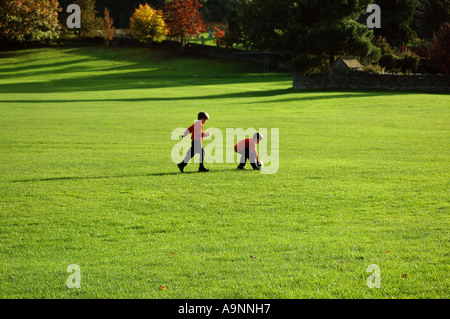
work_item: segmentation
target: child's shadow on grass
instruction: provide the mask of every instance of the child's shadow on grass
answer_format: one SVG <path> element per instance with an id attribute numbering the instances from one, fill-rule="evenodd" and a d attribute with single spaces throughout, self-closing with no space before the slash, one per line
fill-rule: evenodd
<path id="1" fill-rule="evenodd" d="M 73 180 L 85 180 L 121 178 L 134 177 L 141 177 L 164 176 L 176 175 L 197 174 L 205 174 L 209 175 L 210 174 L 227 172 L 231 171 L 235 171 L 237 172 L 236 168 L 231 169 L 213 169 L 208 172 L 190 171 L 186 171 L 182 173 L 178 171 L 176 172 L 163 172 L 159 173 L 139 174 L 129 174 L 106 176 L 64 176 L 58 177 L 40 178 L 28 179 L 12 180 L 13 183 L 20 182 L 39 182 L 50 181 Z M 243 170 L 246 171 L 252 171 L 250 170 Z"/>

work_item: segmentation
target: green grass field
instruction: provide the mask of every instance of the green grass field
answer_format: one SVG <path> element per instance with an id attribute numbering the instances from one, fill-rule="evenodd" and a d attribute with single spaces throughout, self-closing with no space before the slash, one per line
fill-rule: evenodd
<path id="1" fill-rule="evenodd" d="M 173 52 L 139 48 L 61 47 L 0 52 L 0 298 L 369 298 L 449 298 L 449 185 L 450 95 L 386 92 L 300 92 L 292 90 L 292 74 L 260 74 L 249 68 L 236 72 L 230 62 L 185 57 Z M 210 163 L 208 173 L 197 173 L 197 164 L 189 164 L 182 175 L 171 158 L 172 147 L 179 141 L 170 140 L 173 129 L 190 126 L 199 110 L 206 110 L 211 116 L 204 129 L 213 128 L 279 128 L 279 168 L 276 174 L 261 174 L 250 169 L 238 172 L 234 163 Z M 78 264 L 81 270 L 81 288 L 69 289 L 67 266 Z M 367 267 L 373 264 L 380 266 L 381 288 L 369 288 Z"/>

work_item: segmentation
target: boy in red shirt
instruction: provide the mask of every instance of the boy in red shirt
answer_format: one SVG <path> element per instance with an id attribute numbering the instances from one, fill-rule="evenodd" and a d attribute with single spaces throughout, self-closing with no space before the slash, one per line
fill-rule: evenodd
<path id="1" fill-rule="evenodd" d="M 259 170 L 261 167 L 261 163 L 259 159 L 257 151 L 256 146 L 263 138 L 262 134 L 256 132 L 252 138 L 243 139 L 237 143 L 234 147 L 235 152 L 241 155 L 240 163 L 237 169 L 241 170 L 244 169 L 247 159 L 248 159 L 253 169 Z"/>
<path id="2" fill-rule="evenodd" d="M 185 158 L 182 162 L 177 165 L 181 172 L 183 173 L 184 168 L 192 157 L 194 157 L 196 153 L 200 154 L 199 172 L 208 172 L 209 170 L 205 168 L 203 163 L 205 152 L 202 146 L 203 137 L 209 136 L 211 133 L 203 133 L 203 127 L 204 123 L 209 119 L 209 115 L 205 112 L 202 111 L 198 113 L 198 121 L 194 122 L 194 124 L 189 127 L 182 136 L 183 138 L 191 133 L 191 138 L 192 142 L 191 147 L 186 154 Z"/>

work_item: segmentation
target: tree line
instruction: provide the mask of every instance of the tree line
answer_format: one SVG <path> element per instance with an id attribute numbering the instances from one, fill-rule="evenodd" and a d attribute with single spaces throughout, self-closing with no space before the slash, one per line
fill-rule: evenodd
<path id="1" fill-rule="evenodd" d="M 301 73 L 327 70 L 338 55 L 353 55 L 366 65 L 375 65 L 381 70 L 394 70 L 404 72 L 428 71 L 448 73 L 450 43 L 450 0 L 149 0 L 145 1 L 137 0 L 2 0 L 0 7 L 0 39 L 24 41 L 57 39 L 65 24 L 68 14 L 64 9 L 71 3 L 79 4 L 82 9 L 82 28 L 77 32 L 80 38 L 93 36 L 101 28 L 109 35 L 113 27 L 120 28 L 130 28 L 135 36 L 142 41 L 160 41 L 166 37 L 179 39 L 183 44 L 192 36 L 205 30 L 205 21 L 226 22 L 226 30 L 217 30 L 218 44 L 230 47 L 238 45 L 252 50 L 265 51 L 286 51 L 292 55 L 294 68 Z M 369 29 L 365 22 L 369 14 L 366 9 L 371 3 L 381 7 L 381 28 Z M 99 12 L 105 14 L 102 19 Z"/>
<path id="2" fill-rule="evenodd" d="M 380 68 L 405 72 L 409 71 L 414 72 L 420 70 L 419 63 L 423 59 L 422 71 L 433 72 L 448 72 L 448 68 L 439 67 L 436 71 L 436 65 L 450 65 L 449 54 L 450 33 L 448 24 L 450 20 L 450 0 L 274 0 L 239 0 L 239 5 L 234 8 L 230 15 L 226 39 L 229 46 L 237 43 L 261 51 L 276 51 L 285 50 L 293 54 L 293 62 L 296 69 L 302 72 L 327 70 L 337 55 L 354 55 L 367 64 L 374 64 L 381 60 Z M 377 4 L 381 9 L 381 28 L 368 29 L 366 22 L 368 16 L 367 9 L 370 4 Z M 435 63 L 428 63 L 432 57 Z"/>
<path id="3" fill-rule="evenodd" d="M 110 12 L 111 17 L 115 22 L 115 27 L 118 28 L 128 29 L 130 26 L 130 18 L 133 13 L 141 4 L 143 5 L 147 4 L 155 10 L 162 10 L 165 4 L 171 2 L 171 1 L 166 0 L 96 0 L 95 4 L 97 11 L 101 13 L 106 7 Z M 236 6 L 237 0 L 198 0 L 201 5 L 200 12 L 206 22 L 227 22 L 228 17 L 235 6 Z M 60 5 L 64 8 L 68 6 L 69 4 L 74 3 L 74 0 L 60 0 Z"/>

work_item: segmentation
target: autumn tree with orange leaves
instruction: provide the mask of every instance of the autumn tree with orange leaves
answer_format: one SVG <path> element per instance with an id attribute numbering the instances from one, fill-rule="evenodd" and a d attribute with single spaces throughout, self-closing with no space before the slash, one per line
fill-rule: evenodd
<path id="1" fill-rule="evenodd" d="M 61 11 L 58 0 L 0 0 L 0 39 L 23 42 L 30 41 L 49 41 L 57 39 L 59 35 L 60 27 L 58 20 L 58 12 Z"/>
<path id="2" fill-rule="evenodd" d="M 113 26 L 113 20 L 111 19 L 109 10 L 105 7 L 104 13 L 104 17 L 102 27 L 102 34 L 104 39 L 107 46 L 109 46 L 110 41 L 112 41 L 114 37 L 115 32 L 115 28 Z"/>
<path id="3" fill-rule="evenodd" d="M 165 4 L 163 11 L 165 21 L 169 29 L 169 37 L 176 38 L 180 41 L 183 48 L 192 36 L 197 35 L 205 30 L 205 24 L 199 10 L 202 6 L 197 0 L 174 0 Z"/>

